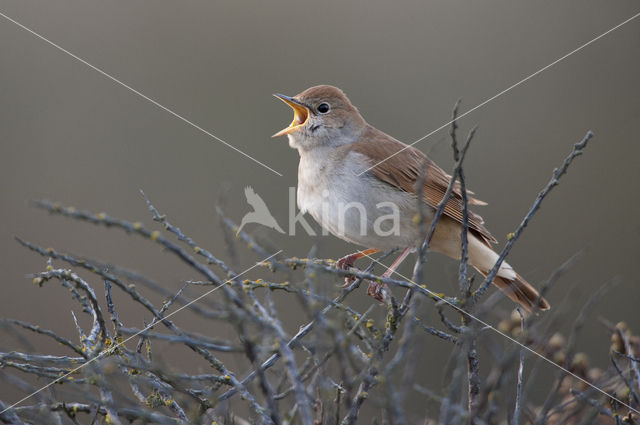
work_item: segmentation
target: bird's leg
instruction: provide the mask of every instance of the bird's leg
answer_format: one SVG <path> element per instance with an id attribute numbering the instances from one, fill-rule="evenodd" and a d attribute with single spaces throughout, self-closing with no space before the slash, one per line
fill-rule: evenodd
<path id="1" fill-rule="evenodd" d="M 370 281 L 367 293 L 369 295 L 381 302 L 384 301 L 384 293 L 388 290 L 385 284 L 373 281 Z M 413 247 L 406 247 L 402 252 L 396 259 L 389 268 L 385 271 L 381 277 L 382 279 L 390 277 L 400 265 L 404 261 L 411 251 Z"/>
<path id="2" fill-rule="evenodd" d="M 363 257 L 379 252 L 378 249 L 373 248 L 354 253 L 343 257 L 336 262 L 336 267 L 343 270 L 349 270 L 349 268 L 354 267 L 355 261 Z M 345 277 L 345 286 L 351 284 L 355 279 L 355 277 L 350 275 Z"/>

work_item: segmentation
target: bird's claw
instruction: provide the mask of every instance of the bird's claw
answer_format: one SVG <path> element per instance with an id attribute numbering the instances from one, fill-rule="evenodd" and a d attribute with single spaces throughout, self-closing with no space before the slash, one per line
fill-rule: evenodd
<path id="1" fill-rule="evenodd" d="M 355 260 L 353 255 L 348 255 L 343 257 L 336 262 L 336 268 L 343 270 L 348 270 L 354 267 Z M 345 283 L 340 287 L 344 287 L 348 286 L 356 280 L 355 276 L 351 275 L 347 275 L 344 279 Z"/>
<path id="2" fill-rule="evenodd" d="M 367 294 L 375 299 L 380 302 L 384 302 L 384 298 L 386 289 L 386 285 L 385 284 L 373 281 L 370 281 L 368 287 Z"/>

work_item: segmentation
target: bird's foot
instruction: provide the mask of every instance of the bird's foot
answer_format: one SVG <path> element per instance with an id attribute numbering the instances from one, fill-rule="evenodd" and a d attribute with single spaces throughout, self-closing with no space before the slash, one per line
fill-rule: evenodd
<path id="1" fill-rule="evenodd" d="M 359 257 L 355 254 L 351 254 L 346 256 L 345 256 L 340 259 L 336 262 L 336 268 L 343 270 L 348 270 L 354 267 L 355 262 Z M 355 276 L 351 275 L 347 275 L 344 279 L 345 283 L 341 287 L 345 287 L 351 284 L 355 280 Z"/>
<path id="2" fill-rule="evenodd" d="M 375 299 L 380 302 L 384 302 L 384 298 L 387 291 L 388 290 L 386 285 L 382 283 L 374 281 L 369 281 L 369 285 L 368 287 L 367 294 Z"/>
<path id="3" fill-rule="evenodd" d="M 379 252 L 379 249 L 371 248 L 348 255 L 343 257 L 336 262 L 336 268 L 346 271 L 354 267 L 355 261 L 366 256 L 367 258 L 372 254 Z M 356 277 L 348 274 L 345 278 L 345 284 L 342 286 L 345 287 L 349 285 L 356 280 Z"/>

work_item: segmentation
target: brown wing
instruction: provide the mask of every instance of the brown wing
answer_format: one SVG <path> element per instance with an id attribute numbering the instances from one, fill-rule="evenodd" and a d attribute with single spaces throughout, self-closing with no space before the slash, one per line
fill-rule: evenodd
<path id="1" fill-rule="evenodd" d="M 423 200 L 435 208 L 442 200 L 448 187 L 451 177 L 419 150 L 405 144 L 370 126 L 368 126 L 357 142 L 350 145 L 351 150 L 363 154 L 370 158 L 371 164 L 376 166 L 368 171 L 381 180 L 400 189 L 409 193 L 415 193 L 415 187 L 420 171 L 426 166 L 426 175 L 423 187 Z M 463 222 L 461 190 L 457 182 L 445 207 L 444 214 L 461 223 Z M 470 211 L 468 223 L 470 231 L 476 235 L 488 245 L 497 241 L 483 225 L 484 221 L 481 216 Z M 468 204 L 487 205 L 484 202 L 468 196 Z M 383 163 L 375 164 L 387 158 Z M 467 191 L 467 195 L 474 192 Z"/>

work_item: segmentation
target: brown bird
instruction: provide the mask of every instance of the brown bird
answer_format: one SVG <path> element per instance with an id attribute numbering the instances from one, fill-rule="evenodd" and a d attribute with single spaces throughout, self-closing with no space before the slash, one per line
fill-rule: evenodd
<path id="1" fill-rule="evenodd" d="M 422 240 L 416 218 L 418 217 L 417 196 L 425 203 L 424 217 L 429 225 L 435 213 L 435 208 L 443 199 L 451 177 L 422 152 L 399 141 L 368 124 L 340 89 L 325 85 L 310 88 L 293 97 L 275 94 L 295 111 L 291 125 L 273 136 L 287 135 L 291 147 L 298 150 L 300 157 L 298 173 L 297 203 L 302 212 L 307 212 L 324 228 L 341 239 L 370 248 L 341 258 L 337 265 L 347 270 L 358 259 L 376 252 L 393 248 L 404 248 L 403 252 L 382 276 L 387 278 Z M 435 230 L 429 249 L 456 259 L 461 258 L 462 203 L 461 188 L 456 185 Z M 470 263 L 485 277 L 499 257 L 490 247 L 496 240 L 485 227 L 481 216 L 469 211 L 468 250 Z M 535 307 L 544 310 L 549 308 L 548 302 L 507 263 L 503 262 L 493 283 L 509 297 L 529 311 Z M 383 300 L 384 286 L 371 281 L 368 293 L 379 300 Z M 421 170 L 426 170 L 421 190 L 415 191 Z M 487 205 L 482 201 L 468 196 L 469 205 Z"/>

